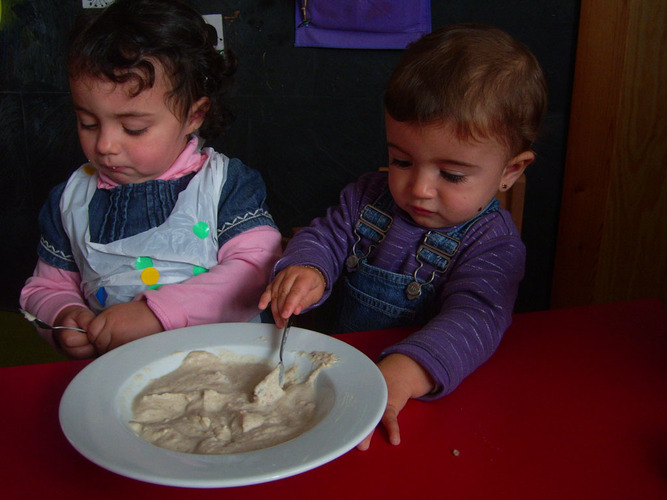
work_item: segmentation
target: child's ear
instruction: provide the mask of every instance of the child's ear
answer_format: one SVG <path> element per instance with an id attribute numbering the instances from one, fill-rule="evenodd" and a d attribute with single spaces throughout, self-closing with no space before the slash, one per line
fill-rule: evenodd
<path id="1" fill-rule="evenodd" d="M 208 97 L 203 97 L 193 103 L 189 111 L 188 118 L 188 127 L 187 129 L 189 134 L 200 128 L 210 107 L 210 101 Z"/>
<path id="2" fill-rule="evenodd" d="M 503 171 L 503 174 L 500 181 L 499 190 L 506 191 L 511 188 L 516 181 L 521 176 L 528 165 L 534 161 L 535 157 L 535 153 L 531 151 L 524 151 L 513 158 L 507 163 Z"/>

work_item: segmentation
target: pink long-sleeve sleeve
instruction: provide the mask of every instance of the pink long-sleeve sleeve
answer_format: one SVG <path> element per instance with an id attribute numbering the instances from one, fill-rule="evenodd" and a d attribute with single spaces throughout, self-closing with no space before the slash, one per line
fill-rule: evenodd
<path id="1" fill-rule="evenodd" d="M 144 298 L 165 329 L 172 329 L 195 325 L 225 322 L 248 321 L 259 314 L 257 303 L 269 280 L 273 266 L 281 255 L 281 235 L 277 230 L 269 226 L 260 226 L 244 232 L 225 243 L 218 252 L 218 264 L 207 272 L 175 285 L 167 285 L 155 290 L 149 290 L 138 296 L 136 300 Z"/>
<path id="2" fill-rule="evenodd" d="M 37 263 L 32 276 L 28 278 L 21 292 L 19 301 L 22 308 L 53 325 L 57 316 L 65 308 L 72 305 L 87 307 L 80 286 L 81 282 L 80 275 L 75 272 L 67 271 L 51 266 L 40 259 Z M 53 345 L 52 332 L 38 328 L 37 330 L 44 339 Z"/>
<path id="3" fill-rule="evenodd" d="M 260 226 L 244 232 L 225 243 L 218 252 L 218 264 L 207 272 L 175 285 L 166 285 L 157 290 L 150 290 L 138 296 L 134 300 L 145 299 L 166 330 L 202 324 L 250 320 L 258 314 L 257 303 L 269 280 L 273 266 L 281 255 L 281 234 L 271 226 Z M 80 277 L 78 273 L 61 270 L 51 266 L 40 260 L 37 264 L 33 276 L 29 278 L 21 292 L 20 303 L 22 308 L 51 323 L 64 308 L 74 304 L 87 307 L 80 288 Z M 51 331 L 40 330 L 40 334 L 48 341 L 52 342 Z"/>

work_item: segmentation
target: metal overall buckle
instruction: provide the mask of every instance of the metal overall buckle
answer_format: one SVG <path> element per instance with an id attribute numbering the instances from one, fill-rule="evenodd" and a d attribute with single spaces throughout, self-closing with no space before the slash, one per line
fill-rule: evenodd
<path id="1" fill-rule="evenodd" d="M 460 241 L 446 234 L 429 231 L 425 235 L 417 251 L 415 258 L 420 263 L 413 273 L 413 281 L 408 284 L 405 289 L 405 293 L 408 300 L 415 300 L 421 296 L 421 291 L 422 287 L 433 282 L 436 275 L 445 271 L 451 259 L 457 251 Z M 451 253 L 435 246 L 429 242 L 430 238 L 435 235 L 445 238 L 450 241 Z M 427 262 L 435 267 L 427 281 L 423 282 L 419 281 L 417 276 L 422 267 Z M 426 258 L 426 262 L 423 259 Z"/>
<path id="2" fill-rule="evenodd" d="M 371 251 L 380 243 L 385 239 L 387 233 L 393 222 L 393 217 L 385 212 L 372 205 L 368 204 L 363 209 L 355 226 L 354 231 L 356 238 L 351 251 L 351 255 L 345 261 L 346 271 L 351 272 L 356 270 L 359 264 L 360 260 L 367 258 Z M 381 228 L 372 221 L 367 218 L 367 212 L 375 212 L 384 218 L 385 227 Z M 360 241 L 362 235 L 368 238 L 371 242 L 365 253 L 359 256 L 356 249 Z"/>

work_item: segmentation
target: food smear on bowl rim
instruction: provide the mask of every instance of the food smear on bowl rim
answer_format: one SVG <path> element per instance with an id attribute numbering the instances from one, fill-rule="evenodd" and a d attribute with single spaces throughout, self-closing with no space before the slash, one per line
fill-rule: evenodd
<path id="1" fill-rule="evenodd" d="M 185 453 L 218 455 L 249 452 L 277 445 L 301 435 L 316 424 L 317 396 L 314 382 L 319 372 L 337 361 L 335 354 L 323 352 L 299 353 L 309 357 L 313 367 L 306 377 L 299 379 L 295 365 L 285 372 L 283 387 L 278 384 L 279 368 L 267 361 L 249 361 L 237 356 L 220 356 L 200 349 L 189 353 L 177 369 L 150 382 L 133 400 L 130 428 L 142 439 L 159 447 Z"/>

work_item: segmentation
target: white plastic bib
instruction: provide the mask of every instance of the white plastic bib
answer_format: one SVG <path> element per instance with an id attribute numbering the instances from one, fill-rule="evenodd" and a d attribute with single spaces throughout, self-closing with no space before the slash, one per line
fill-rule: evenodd
<path id="1" fill-rule="evenodd" d="M 172 212 L 163 224 L 136 235 L 106 244 L 90 242 L 88 206 L 97 188 L 97 172 L 89 165 L 84 165 L 73 174 L 67 184 L 60 201 L 61 216 L 64 228 L 70 240 L 74 257 L 82 278 L 82 289 L 91 309 L 97 313 L 111 305 L 130 301 L 141 292 L 168 284 L 179 283 L 209 269 L 216 264 L 218 251 L 217 232 L 218 205 L 222 188 L 226 179 L 229 159 L 207 147 L 203 152 L 209 155 L 206 163 L 180 194 Z"/>

